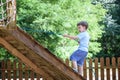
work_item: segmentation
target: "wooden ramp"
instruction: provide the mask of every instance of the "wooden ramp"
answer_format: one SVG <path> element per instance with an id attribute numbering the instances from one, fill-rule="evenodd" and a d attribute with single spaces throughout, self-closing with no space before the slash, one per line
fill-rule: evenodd
<path id="1" fill-rule="evenodd" d="M 16 29 L 11 30 L 9 29 L 0 29 L 0 44 L 5 48 L 13 55 L 17 57 L 24 63 L 28 66 L 29 66 L 33 69 L 32 70 L 41 75 L 42 75 L 48 79 L 46 80 L 86 80 L 83 77 L 73 71 L 70 67 L 66 65 L 59 59 L 55 56 L 47 49 L 42 46 L 37 42 L 29 35 L 16 26 Z"/>

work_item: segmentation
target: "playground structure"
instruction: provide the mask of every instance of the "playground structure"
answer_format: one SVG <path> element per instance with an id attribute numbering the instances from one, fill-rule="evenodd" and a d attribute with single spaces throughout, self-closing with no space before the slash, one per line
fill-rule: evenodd
<path id="1" fill-rule="evenodd" d="M 13 55 L 20 59 L 25 65 L 29 66 L 32 70 L 33 71 L 38 74 L 43 76 L 46 80 L 85 80 L 82 76 L 72 70 L 72 68 L 65 64 L 59 59 L 55 56 L 47 49 L 42 46 L 29 35 L 18 27 L 16 24 L 16 0 L 1 0 L 0 7 L 0 45 L 1 45 L 6 49 Z"/>

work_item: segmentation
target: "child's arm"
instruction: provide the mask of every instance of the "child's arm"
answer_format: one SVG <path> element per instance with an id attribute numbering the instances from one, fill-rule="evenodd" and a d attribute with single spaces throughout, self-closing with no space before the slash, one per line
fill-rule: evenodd
<path id="1" fill-rule="evenodd" d="M 67 35 L 63 35 L 63 36 L 68 38 L 76 40 L 74 39 L 78 39 L 78 37 L 76 36 Z"/>

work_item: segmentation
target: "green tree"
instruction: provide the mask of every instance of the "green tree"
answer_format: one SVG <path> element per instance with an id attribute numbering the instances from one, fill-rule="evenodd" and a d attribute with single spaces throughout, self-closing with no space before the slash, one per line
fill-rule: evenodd
<path id="1" fill-rule="evenodd" d="M 93 5 L 90 0 L 84 0 L 86 1 L 80 0 L 59 0 L 55 1 L 47 0 L 17 0 L 18 8 L 18 24 L 21 28 L 25 29 L 30 34 L 38 41 L 43 45 L 46 47 L 56 55 L 62 58 L 68 57 L 77 47 L 77 43 L 75 41 L 71 41 L 67 39 L 64 39 L 64 38 L 57 35 L 52 35 L 50 32 L 61 34 L 67 33 L 73 35 L 77 35 L 78 33 L 76 25 L 80 20 L 84 20 L 88 21 L 89 25 L 90 26 L 88 31 L 89 31 L 91 38 L 89 55 L 90 57 L 94 55 L 101 50 L 100 45 L 97 41 L 98 38 L 101 37 L 102 30 L 104 26 L 99 25 L 98 23 L 101 21 L 105 14 L 105 9 L 100 5 L 102 4 Z"/>
<path id="2" fill-rule="evenodd" d="M 105 2 L 104 0 L 101 0 L 101 4 L 102 3 L 104 8 L 107 9 L 107 13 L 105 18 L 103 22 L 104 26 L 105 24 L 104 33 L 102 34 L 102 38 L 100 40 L 102 49 L 99 54 L 96 55 L 99 57 L 103 56 L 106 57 L 111 57 L 115 56 L 113 57 L 119 57 L 120 55 L 120 51 L 119 53 L 120 49 L 120 46 L 119 48 L 120 42 L 120 34 L 119 36 L 120 32 L 120 15 L 119 17 L 120 9 L 120 1 L 118 0 L 113 1 L 113 0 Z"/>
<path id="3" fill-rule="evenodd" d="M 88 21 L 89 25 L 89 27 L 88 31 L 91 37 L 90 44 L 89 53 L 88 57 L 91 57 L 97 53 L 101 50 L 99 41 L 98 43 L 97 41 L 99 37 L 100 38 L 102 33 L 102 29 L 105 27 L 103 25 L 99 25 L 99 22 L 102 21 L 106 11 L 105 8 L 104 10 L 101 4 L 92 5 L 90 0 L 17 0 L 17 23 L 19 27 L 23 29 L 28 33 L 34 37 L 39 43 L 46 47 L 52 52 L 56 55 L 61 58 L 65 58 L 69 57 L 72 52 L 77 48 L 78 43 L 74 41 L 64 38 L 58 34 L 66 34 L 77 35 L 78 33 L 77 27 L 76 25 L 79 21 L 84 20 Z"/>
<path id="4" fill-rule="evenodd" d="M 12 59 L 10 60 L 17 59 L 9 53 L 6 49 L 1 46 L 0 47 L 0 60 L 3 60 Z"/>

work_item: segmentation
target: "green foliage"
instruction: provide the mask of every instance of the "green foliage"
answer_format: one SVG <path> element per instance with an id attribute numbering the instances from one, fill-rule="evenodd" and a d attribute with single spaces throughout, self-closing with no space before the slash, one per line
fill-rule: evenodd
<path id="1" fill-rule="evenodd" d="M 105 27 L 103 25 L 99 25 L 99 22 L 102 21 L 103 18 L 106 12 L 105 8 L 104 10 L 101 4 L 93 5 L 90 0 L 17 0 L 17 22 L 18 26 L 19 26 L 31 35 L 41 44 L 47 48 L 57 56 L 64 59 L 70 56 L 70 55 L 73 51 L 77 49 L 78 43 L 74 41 L 64 38 L 57 34 L 64 34 L 77 35 L 78 33 L 77 27 L 76 25 L 79 21 L 84 20 L 85 20 L 89 23 L 89 27 L 88 31 L 91 37 L 90 44 L 89 53 L 88 57 L 91 57 L 97 53 L 101 50 L 100 45 L 100 44 L 101 43 L 97 42 L 99 37 L 100 38 L 103 31 L 101 30 Z M 55 33 L 53 34 L 47 33 L 49 32 Z"/>
<path id="2" fill-rule="evenodd" d="M 16 58 L 14 57 L 9 53 L 8 53 L 6 49 L 5 49 L 0 46 L 0 60 L 5 60 L 9 59 L 12 60 Z"/>
<path id="3" fill-rule="evenodd" d="M 103 56 L 106 57 L 111 57 L 115 56 L 113 57 L 118 57 L 120 56 L 120 52 L 119 52 L 120 50 L 120 46 L 119 48 L 120 42 L 120 15 L 119 17 L 120 9 L 120 1 L 118 0 L 114 0 L 116 1 L 108 1 L 107 3 L 103 2 L 102 3 L 105 9 L 109 10 L 108 11 L 105 18 L 103 22 L 105 26 L 104 31 L 100 40 L 102 49 L 99 54 L 96 55 L 99 57 Z"/>
<path id="4" fill-rule="evenodd" d="M 78 47 L 75 46 L 79 45 L 74 41 L 71 41 L 71 40 L 60 37 L 56 35 L 50 35 L 46 33 L 46 31 L 51 31 L 55 33 L 59 33 L 63 34 L 67 33 L 72 35 L 76 35 L 78 34 L 77 27 L 76 25 L 79 21 L 84 20 L 88 21 L 89 25 L 90 26 L 88 31 L 91 37 L 90 47 L 89 52 L 91 53 L 87 56 L 91 57 L 95 54 L 101 50 L 100 45 L 97 41 L 98 38 L 101 37 L 102 30 L 100 30 L 104 27 L 98 24 L 101 21 L 105 14 L 105 11 L 101 5 L 102 4 L 92 5 L 90 1 L 91 0 L 84 0 L 86 1 L 78 0 L 52 0 L 54 1 L 48 0 L 17 0 L 18 8 L 18 25 L 23 28 L 24 27 L 28 28 L 32 28 L 33 30 L 26 31 L 33 36 L 36 40 L 40 42 L 40 44 L 41 44 L 46 47 L 56 55 L 59 57 L 64 58 L 69 57 L 72 52 Z M 33 32 L 36 30 L 44 30 L 45 32 Z"/>

